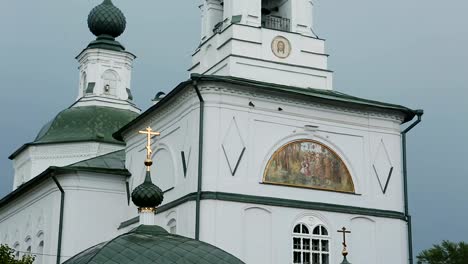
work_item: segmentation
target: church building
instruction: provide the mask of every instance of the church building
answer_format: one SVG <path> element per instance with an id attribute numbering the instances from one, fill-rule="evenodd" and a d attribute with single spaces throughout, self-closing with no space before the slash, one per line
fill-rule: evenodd
<path id="1" fill-rule="evenodd" d="M 24 254 L 36 255 L 36 264 L 115 263 L 168 263 L 325 264 L 351 263 L 358 264 L 380 264 L 413 263 L 406 167 L 406 134 L 420 122 L 423 112 L 398 105 L 359 98 L 339 92 L 333 87 L 333 71 L 328 68 L 324 41 L 313 33 L 313 3 L 309 0 L 202 0 L 200 5 L 202 26 L 199 46 L 194 48 L 189 77 L 165 95 L 160 93 L 155 97 L 153 106 L 142 113 L 133 101 L 131 77 L 135 56 L 117 40 L 126 29 L 126 17 L 110 0 L 105 0 L 88 15 L 88 28 L 97 37 L 77 56 L 79 80 L 77 100 L 41 128 L 34 141 L 24 144 L 10 156 L 15 171 L 13 191 L 0 201 L 0 244 L 9 244 L 19 257 Z"/>

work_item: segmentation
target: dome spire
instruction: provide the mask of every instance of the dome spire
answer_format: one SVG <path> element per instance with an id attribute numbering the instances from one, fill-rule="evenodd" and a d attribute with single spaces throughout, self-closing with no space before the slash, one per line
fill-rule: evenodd
<path id="1" fill-rule="evenodd" d="M 92 9 L 88 16 L 88 27 L 91 32 L 97 37 L 95 41 L 91 42 L 88 46 L 88 48 L 101 48 L 114 50 L 121 51 L 125 50 L 124 46 L 114 39 L 118 37 L 125 31 L 126 25 L 126 19 L 124 15 L 121 10 L 114 5 L 111 0 L 104 0 L 101 4 Z"/>
<path id="2" fill-rule="evenodd" d="M 152 138 L 155 136 L 160 136 L 160 132 L 155 132 L 149 127 L 144 131 L 139 131 L 140 134 L 145 134 L 147 137 L 147 146 L 146 144 L 147 155 L 144 163 L 146 167 L 146 176 L 144 182 L 140 185 L 135 188 L 132 193 L 132 200 L 134 204 L 138 207 L 138 211 L 140 215 L 140 224 L 145 225 L 154 225 L 155 221 L 154 216 L 156 212 L 156 208 L 163 202 L 164 197 L 163 192 L 159 187 L 152 183 L 150 169 L 153 163 L 151 156 L 152 152 L 151 145 Z"/>

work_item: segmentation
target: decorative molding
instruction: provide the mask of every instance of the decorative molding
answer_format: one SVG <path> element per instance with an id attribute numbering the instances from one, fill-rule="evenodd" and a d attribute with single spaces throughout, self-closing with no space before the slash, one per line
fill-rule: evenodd
<path id="1" fill-rule="evenodd" d="M 236 121 L 235 117 L 233 117 L 222 142 L 221 146 L 232 176 L 235 176 L 237 170 L 246 149 L 245 143 L 243 139 Z"/>
<path id="2" fill-rule="evenodd" d="M 385 144 L 382 138 L 381 140 L 372 166 L 378 181 L 383 194 L 386 194 L 387 188 L 394 170 L 394 166 L 393 166 Z"/>
<path id="3" fill-rule="evenodd" d="M 249 98 L 254 98 L 267 100 L 276 102 L 274 104 L 285 103 L 292 104 L 296 106 L 306 107 L 310 109 L 311 107 L 334 111 L 342 113 L 343 112 L 361 115 L 368 115 L 372 117 L 384 118 L 393 120 L 401 123 L 404 119 L 403 114 L 398 114 L 390 110 L 374 111 L 366 109 L 367 110 L 363 110 L 347 107 L 337 106 L 330 104 L 320 103 L 300 98 L 290 98 L 283 96 L 277 96 L 270 94 L 262 93 L 253 91 L 247 87 L 243 87 L 239 85 L 228 84 L 222 87 L 205 86 L 201 87 L 201 91 L 213 91 L 217 93 L 221 92 L 238 96 L 241 95 L 245 96 Z"/>
<path id="4" fill-rule="evenodd" d="M 297 209 L 322 211 L 329 212 L 358 215 L 359 216 L 370 216 L 407 221 L 407 218 L 404 213 L 395 211 L 369 208 L 333 204 L 305 201 L 295 200 L 272 197 L 256 196 L 240 194 L 219 192 L 202 192 L 201 199 L 204 200 L 212 200 L 233 202 L 242 203 L 247 203 L 257 205 L 283 207 Z M 191 193 L 157 208 L 156 214 L 160 214 L 183 204 L 196 201 L 197 197 L 197 193 Z M 121 223 L 118 229 L 122 229 L 138 222 L 138 217 L 136 217 Z"/>

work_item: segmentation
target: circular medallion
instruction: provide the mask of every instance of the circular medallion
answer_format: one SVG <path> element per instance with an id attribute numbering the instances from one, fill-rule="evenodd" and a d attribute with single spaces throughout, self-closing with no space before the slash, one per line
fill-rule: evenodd
<path id="1" fill-rule="evenodd" d="M 274 38 L 272 42 L 272 52 L 279 58 L 286 58 L 290 55 L 291 51 L 291 46 L 289 40 L 284 37 L 280 36 L 278 36 Z"/>

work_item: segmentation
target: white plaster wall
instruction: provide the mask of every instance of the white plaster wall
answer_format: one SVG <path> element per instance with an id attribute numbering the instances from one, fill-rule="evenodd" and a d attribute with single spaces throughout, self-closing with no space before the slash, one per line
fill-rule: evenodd
<path id="1" fill-rule="evenodd" d="M 325 212 L 248 204 L 217 201 L 202 201 L 202 212 L 201 239 L 217 246 L 233 254 L 249 264 L 258 263 L 261 258 L 263 263 L 279 264 L 292 263 L 292 229 L 298 223 L 299 219 L 307 218 L 316 219 L 324 223 L 330 235 L 330 263 L 340 263 L 342 259 L 341 253 L 342 247 L 342 234 L 336 231 L 345 226 L 353 232 L 348 237 L 348 249 L 350 253 L 348 260 L 352 263 L 377 263 L 381 264 L 406 263 L 407 257 L 405 223 L 400 220 Z M 254 250 L 260 250 L 264 254 L 252 254 L 251 247 L 255 247 Z"/>
<path id="2" fill-rule="evenodd" d="M 126 154 L 126 167 L 133 174 L 129 180 L 129 185 L 131 191 L 144 181 L 145 173 L 144 161 L 146 156 L 146 137 L 138 133 L 139 130 L 143 130 L 150 125 L 153 130 L 161 132 L 161 136 L 154 140 L 153 147 L 153 165 L 151 171 L 153 182 L 165 191 L 163 204 L 173 201 L 189 193 L 195 192 L 197 188 L 198 146 L 199 104 L 198 98 L 193 90 L 188 90 L 174 100 L 170 106 L 166 106 L 148 120 L 138 124 L 123 137 L 127 143 Z M 126 211 L 127 220 L 137 215 L 135 206 L 131 204 Z M 186 160 L 187 172 L 185 175 L 183 169 L 181 152 L 184 151 Z"/>
<path id="3" fill-rule="evenodd" d="M 237 193 L 330 203 L 402 212 L 404 207 L 403 200 L 403 187 L 401 161 L 401 141 L 399 129 L 400 116 L 372 116 L 368 113 L 355 112 L 303 102 L 238 92 L 226 89 L 222 90 L 208 89 L 203 94 L 206 104 L 205 117 L 204 174 L 203 191 L 225 191 Z M 338 154 L 350 170 L 356 189 L 356 195 L 306 189 L 261 184 L 263 175 L 267 162 L 275 151 L 287 143 L 299 139 L 312 139 L 328 146 Z M 381 141 L 385 142 L 394 169 L 385 195 L 382 190 L 372 167 L 378 147 Z M 236 123 L 239 130 L 231 140 L 237 142 L 230 147 L 235 150 L 242 141 L 246 149 L 235 176 L 232 175 L 222 148 L 222 144 L 229 145 L 225 138 L 229 131 L 232 122 Z M 304 129 L 305 125 L 318 126 L 316 131 L 311 132 Z M 249 107 L 249 102 L 253 102 L 256 107 Z M 226 148 L 227 155 L 232 150 Z M 280 106 L 284 111 L 277 111 Z"/>
<path id="4" fill-rule="evenodd" d="M 85 49 L 77 58 L 79 63 L 80 81 L 78 95 L 78 99 L 85 96 L 83 87 L 88 86 L 81 83 L 84 80 L 81 77 L 86 72 L 86 79 L 88 83 L 95 82 L 95 85 L 93 94 L 123 100 L 127 100 L 128 96 L 126 88 L 131 88 L 131 73 L 135 56 L 128 52 L 123 51 L 123 52 L 114 51 L 103 49 Z M 104 93 L 104 83 L 103 74 L 109 70 L 115 72 L 118 76 L 116 90 L 116 95 L 111 95 Z"/>
<path id="5" fill-rule="evenodd" d="M 403 117 L 396 113 L 376 112 L 326 105 L 270 94 L 260 94 L 245 87 L 204 83 L 199 85 L 205 102 L 205 122 L 203 176 L 203 191 L 222 192 L 316 202 L 403 212 L 403 184 L 402 180 L 400 126 Z M 263 252 L 271 252 L 269 263 L 289 263 L 291 259 L 291 230 L 298 218 L 307 215 L 317 216 L 326 224 L 332 236 L 332 264 L 341 261 L 341 238 L 335 231 L 344 226 L 355 229 L 367 239 L 365 243 L 355 240 L 350 243 L 350 261 L 366 263 L 366 257 L 371 256 L 378 263 L 405 263 L 407 258 L 406 224 L 403 220 L 287 208 L 267 207 L 250 204 L 202 200 L 201 217 L 201 239 L 220 247 L 243 259 L 251 259 L 255 264 L 258 256 L 249 251 L 249 246 L 260 247 Z M 150 125 L 154 129 L 161 132 L 161 137 L 153 148 L 156 154 L 160 149 L 167 149 L 164 163 L 155 159 L 155 176 L 160 171 L 174 171 L 174 188 L 165 194 L 164 205 L 196 190 L 197 182 L 198 125 L 199 103 L 193 91 L 189 88 L 152 116 L 142 121 L 124 135 L 127 146 L 127 166 L 133 174 L 131 181 L 131 190 L 143 181 L 144 174 L 145 138 L 136 132 Z M 266 164 L 275 150 L 294 139 L 312 139 L 325 144 L 338 154 L 350 170 L 356 189 L 356 194 L 352 194 L 261 184 Z M 195 205 L 192 201 L 157 215 L 157 223 L 165 228 L 171 219 L 177 219 L 177 233 L 185 236 L 194 237 Z M 386 193 L 382 191 L 372 166 L 378 149 L 384 141 L 394 171 Z M 223 152 L 223 144 L 227 146 L 228 157 L 236 157 L 228 152 L 239 147 L 239 143 L 247 147 L 234 177 Z M 188 152 L 188 148 L 192 149 L 186 178 L 182 170 L 180 151 Z M 126 211 L 126 221 L 136 216 L 136 208 L 129 206 Z M 375 255 L 364 255 L 363 248 L 370 246 L 375 247 Z M 392 251 L 375 246 L 384 243 L 392 245 Z M 270 235 L 264 240 L 272 244 L 261 244 L 260 238 Z M 165 177 L 164 173 L 152 180 L 158 185 L 159 177 Z M 316 130 L 307 130 L 304 126 L 316 126 Z M 256 223 L 258 230 L 254 228 L 246 223 Z M 238 129 L 232 132 L 233 122 Z M 271 234 L 266 231 L 266 227 L 271 228 Z M 134 225 L 119 231 L 129 230 Z M 249 107 L 251 101 L 256 107 Z M 267 226 L 259 223 L 267 221 Z"/>
<path id="6" fill-rule="evenodd" d="M 51 166 L 65 166 L 84 160 L 110 153 L 125 148 L 121 145 L 103 143 L 89 142 L 82 142 L 80 143 L 49 144 L 28 146 L 23 152 L 13 159 L 13 165 L 15 172 L 13 189 L 15 189 L 21 185 L 37 176 Z"/>
<path id="7" fill-rule="evenodd" d="M 43 263 L 55 263 L 57 250 L 57 238 L 60 204 L 60 193 L 55 184 L 52 180 L 48 180 L 27 193 L 29 195 L 18 198 L 9 204 L 0 208 L 0 244 L 8 244 L 11 248 L 15 243 L 19 243 L 20 256 L 23 255 L 27 248 L 25 241 L 27 237 L 31 237 L 31 253 L 38 253 L 39 242 L 44 241 L 44 246 L 43 253 L 45 254 L 42 259 Z"/>
<path id="8" fill-rule="evenodd" d="M 94 245 L 107 241 L 115 237 L 118 233 L 117 229 L 121 222 L 127 220 L 124 213 L 127 206 L 127 197 L 125 184 L 126 176 L 89 173 L 77 173 L 64 176 L 59 178 L 60 183 L 65 191 L 65 205 L 64 218 L 63 241 L 63 261 Z"/>
<path id="9" fill-rule="evenodd" d="M 117 227 L 125 218 L 124 210 L 127 205 L 125 182 L 126 176 L 85 173 L 75 173 L 56 176 L 65 192 L 62 250 L 62 261 L 96 244 L 109 240 L 118 234 Z M 6 243 L 12 246 L 18 241 L 20 245 L 20 251 L 26 251 L 25 239 L 29 236 L 32 240 L 32 253 L 37 253 L 37 247 L 39 243 L 39 236 L 42 232 L 44 244 L 43 264 L 55 263 L 57 253 L 58 233 L 60 210 L 61 193 L 52 179 L 48 179 L 24 195 L 14 200 L 9 204 L 0 208 L 0 243 Z"/>
<path id="10" fill-rule="evenodd" d="M 240 24 L 232 24 L 221 33 L 217 34 L 203 42 L 201 46 L 193 55 L 191 73 L 222 75 L 232 76 L 268 82 L 307 88 L 332 89 L 332 72 L 328 70 L 328 56 L 325 52 L 324 40 L 314 38 L 291 32 L 283 32 L 264 28 L 250 27 Z M 291 52 L 288 58 L 278 58 L 273 54 L 271 44 L 276 36 L 282 36 L 288 39 L 291 45 Z"/>

